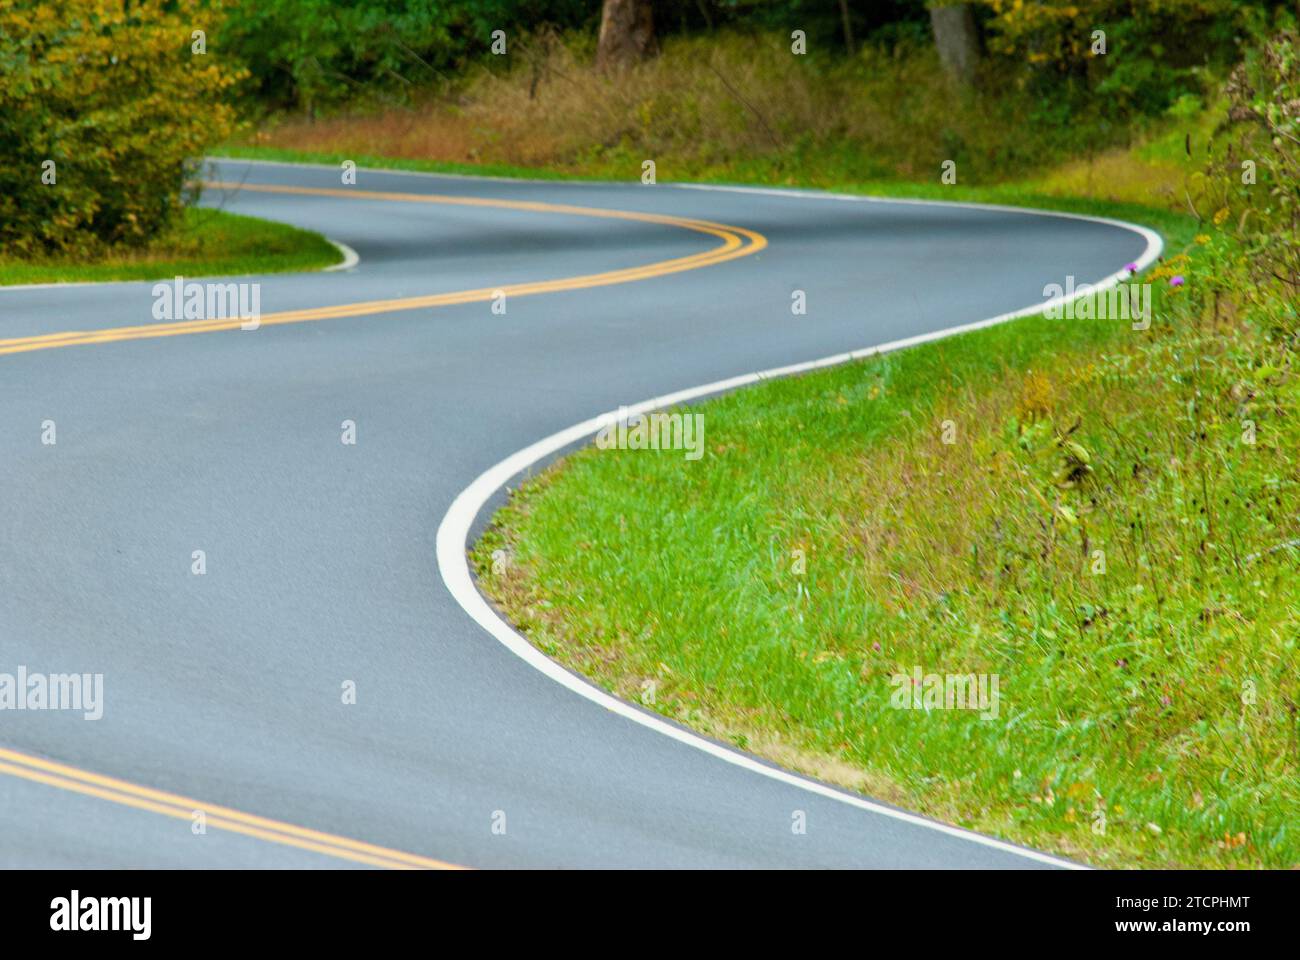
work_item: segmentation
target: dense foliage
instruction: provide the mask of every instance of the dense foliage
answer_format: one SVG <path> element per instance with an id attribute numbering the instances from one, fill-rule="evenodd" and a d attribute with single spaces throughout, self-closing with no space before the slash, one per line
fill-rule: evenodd
<path id="1" fill-rule="evenodd" d="M 257 98 L 268 107 L 297 107 L 312 112 L 319 104 L 347 100 L 361 93 L 398 98 L 416 86 L 444 83 L 470 60 L 489 54 L 492 32 L 500 28 L 517 37 L 526 23 L 531 29 L 587 26 L 598 6 L 583 0 L 479 0 L 475 2 L 447 2 L 443 0 L 366 0 L 345 5 L 332 0 L 239 0 L 237 14 L 229 19 L 223 38 L 224 45 L 239 52 L 251 73 Z"/>
<path id="2" fill-rule="evenodd" d="M 601 0 L 364 0 L 345 5 L 326 0 L 238 0 L 225 39 L 245 60 L 254 77 L 259 101 L 274 106 L 315 110 L 318 106 L 353 99 L 363 91 L 380 98 L 401 98 L 432 83 L 450 84 L 468 62 L 489 62 L 493 30 L 503 30 L 509 42 L 550 30 L 595 35 Z M 1064 103 L 1096 94 L 1117 111 L 1160 112 L 1184 93 L 1197 91 L 1196 71 L 1207 64 L 1231 64 L 1240 56 L 1239 40 L 1262 31 L 1285 2 L 1276 0 L 975 0 L 974 6 L 996 84 L 1014 79 Z M 926 43 L 930 28 L 926 0 L 876 2 L 817 0 L 655 0 L 656 29 L 667 35 L 704 35 L 723 28 L 745 32 L 804 30 L 810 47 L 837 58 L 854 57 L 865 46 Z M 1094 54 L 1094 31 L 1105 32 L 1106 53 Z"/>
<path id="3" fill-rule="evenodd" d="M 600 0 L 363 0 L 345 5 L 329 0 L 238 0 L 238 15 L 231 18 L 224 40 L 241 54 L 255 78 L 257 98 L 265 105 L 315 110 L 319 105 L 351 99 L 363 91 L 378 98 L 406 98 L 414 89 L 449 84 L 468 63 L 489 59 L 494 30 L 504 31 L 508 44 L 533 34 L 550 31 L 580 31 L 593 36 L 602 10 Z M 847 50 L 845 15 L 838 3 L 819 0 L 655 0 L 656 29 L 666 34 L 698 34 L 724 27 L 763 29 L 803 29 L 812 43 L 843 53 Z M 924 0 L 847 4 L 847 32 L 850 39 L 924 37 L 928 28 Z"/>
<path id="4" fill-rule="evenodd" d="M 236 115 L 227 95 L 240 76 L 227 57 L 194 53 L 194 30 L 212 31 L 220 15 L 219 7 L 196 0 L 173 0 L 165 6 L 106 0 L 8 0 L 0 6 L 0 140 L 5 154 L 0 165 L 0 243 L 8 253 L 89 250 L 108 244 L 142 242 L 169 223 L 182 206 L 187 161 L 230 136 Z"/>
<path id="5" fill-rule="evenodd" d="M 1048 0 L 1031 4 L 1016 0 L 981 0 L 990 17 L 986 25 L 991 52 L 1027 67 L 1021 79 L 1037 86 L 1040 91 L 1103 97 L 1120 109 L 1148 113 L 1161 111 L 1183 94 L 1199 92 L 1197 71 L 1205 66 L 1231 64 L 1241 55 L 1241 41 L 1265 29 L 1274 13 L 1286 5 L 1268 0 Z"/>

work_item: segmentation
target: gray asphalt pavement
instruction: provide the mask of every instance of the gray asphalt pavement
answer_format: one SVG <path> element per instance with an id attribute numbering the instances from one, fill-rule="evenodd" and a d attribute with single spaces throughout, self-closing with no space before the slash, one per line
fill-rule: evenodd
<path id="1" fill-rule="evenodd" d="M 0 356 L 0 672 L 102 672 L 106 709 L 98 722 L 57 711 L 0 711 L 0 748 L 333 835 L 472 867 L 1037 867 L 1041 862 L 848 806 L 731 766 L 603 710 L 534 671 L 471 622 L 440 582 L 433 536 L 452 499 L 483 470 L 531 442 L 607 409 L 703 383 L 978 320 L 1041 301 L 1044 283 L 1101 279 L 1143 252 L 1142 237 L 1110 225 L 1009 212 L 609 184 L 535 183 L 362 172 L 354 189 L 508 199 L 677 215 L 745 227 L 767 237 L 767 249 L 726 263 L 631 283 L 510 299 L 504 316 L 482 302 L 198 335 L 103 343 Z M 668 225 L 515 209 L 365 200 L 323 195 L 212 190 L 204 203 L 312 228 L 357 250 L 361 263 L 349 272 L 257 277 L 264 313 L 446 292 L 620 269 L 711 250 L 717 240 Z M 0 866 L 347 867 L 320 852 L 215 829 L 196 836 L 189 821 L 7 773 L 0 763 Z M 0 339 L 153 323 L 151 283 L 0 291 Z M 341 189 L 337 169 L 221 161 L 213 173 L 221 181 Z M 807 291 L 808 315 L 791 316 L 792 290 Z M 341 421 L 356 421 L 357 445 L 340 443 Z M 792 810 L 807 811 L 807 834 L 791 834 Z M 192 551 L 206 551 L 207 574 L 191 574 Z M 57 444 L 40 442 L 45 420 L 57 423 Z M 356 683 L 356 704 L 341 703 L 344 682 Z"/>

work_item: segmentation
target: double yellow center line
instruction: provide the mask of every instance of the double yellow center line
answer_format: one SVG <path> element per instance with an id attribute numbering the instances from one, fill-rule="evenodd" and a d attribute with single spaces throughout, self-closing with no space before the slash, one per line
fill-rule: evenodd
<path id="1" fill-rule="evenodd" d="M 347 304 L 265 314 L 260 317 L 260 326 L 300 323 L 488 301 L 503 293 L 507 298 L 600 287 L 663 276 L 704 267 L 756 253 L 767 246 L 766 238 L 755 231 L 694 219 L 653 214 L 526 201 L 374 191 L 239 184 L 216 182 L 206 185 L 220 189 L 327 196 L 355 200 L 422 203 L 493 208 L 643 222 L 680 228 L 712 236 L 721 241 L 718 246 L 700 253 L 622 269 L 550 280 L 486 287 L 433 295 L 356 302 Z M 69 331 L 0 340 L 0 355 L 66 347 L 236 330 L 246 321 L 236 317 L 158 323 L 82 331 Z"/>
<path id="2" fill-rule="evenodd" d="M 201 814 L 207 827 L 237 833 L 371 866 L 399 869 L 457 869 L 453 864 L 286 823 L 104 776 L 0 747 L 0 773 L 191 822 Z"/>
<path id="3" fill-rule="evenodd" d="M 489 301 L 501 293 L 513 297 L 592 288 L 663 276 L 717 264 L 755 253 L 767 247 L 767 239 L 755 231 L 689 218 L 538 202 L 389 192 L 222 183 L 207 184 L 218 189 L 325 196 L 354 200 L 423 203 L 492 208 L 643 222 L 681 228 L 717 238 L 719 245 L 707 251 L 635 267 L 557 279 L 415 297 L 370 301 L 262 315 L 260 325 L 290 324 Z M 400 869 L 458 869 L 452 864 L 266 818 L 131 783 L 0 747 L 0 773 L 191 822 L 202 812 L 206 826 L 373 866 Z M 0 340 L 0 355 L 68 347 L 241 329 L 242 320 L 231 318 L 196 320 L 56 333 Z"/>

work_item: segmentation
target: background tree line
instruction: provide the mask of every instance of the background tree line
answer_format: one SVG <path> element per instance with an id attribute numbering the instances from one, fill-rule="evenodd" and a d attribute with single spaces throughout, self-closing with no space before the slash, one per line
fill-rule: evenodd
<path id="1" fill-rule="evenodd" d="M 957 4 L 920 0 L 351 0 L 5 0 L 0 11 L 0 242 L 21 255 L 140 243 L 173 220 L 186 201 L 185 182 L 192 159 L 267 115 L 317 115 L 376 104 L 401 107 L 437 99 L 446 114 L 479 112 L 450 132 L 492 143 L 523 144 L 506 162 L 561 166 L 580 154 L 622 164 L 625 152 L 691 156 L 702 176 L 712 167 L 762 155 L 803 182 L 833 161 L 856 178 L 912 174 L 936 152 L 1008 177 L 1037 162 L 1064 131 L 1084 129 L 1089 143 L 1104 143 L 1142 117 L 1160 116 L 1185 96 L 1205 93 L 1206 77 L 1221 76 L 1282 22 L 1294 4 L 1277 0 L 985 0 Z M 568 93 L 540 109 L 533 98 L 540 80 L 567 70 Z M 803 31 L 807 55 L 788 56 L 792 31 Z M 522 85 L 482 82 L 533 70 Z M 540 126 L 568 132 L 532 146 Z M 429 116 L 410 112 L 408 125 L 433 129 Z M 949 86 L 972 92 L 956 112 Z M 504 40 L 510 56 L 493 55 L 494 35 Z M 1105 55 L 1092 48 L 1097 31 L 1104 33 Z M 478 146 L 469 145 L 465 159 L 478 163 Z"/>
<path id="2" fill-rule="evenodd" d="M 1285 0 L 979 0 L 952 4 L 939 0 L 361 0 L 345 6 L 329 0 L 232 0 L 221 40 L 247 64 L 256 101 L 269 107 L 312 109 L 352 99 L 361 89 L 399 98 L 431 84 L 450 84 L 470 62 L 491 63 L 492 31 L 504 30 L 508 43 L 541 30 L 598 37 L 594 58 L 600 66 L 612 69 L 655 54 L 660 38 L 724 30 L 765 32 L 803 30 L 809 47 L 828 59 L 854 57 L 863 46 L 936 43 L 943 65 L 962 83 L 977 83 L 982 69 L 996 73 L 993 82 L 1029 83 L 1063 95 L 1113 97 L 1118 108 L 1157 111 L 1177 98 L 1198 66 L 1236 62 L 1240 37 L 1264 28 Z M 1104 31 L 1107 52 L 1122 51 L 1122 56 L 1090 56 L 1093 32 Z"/>

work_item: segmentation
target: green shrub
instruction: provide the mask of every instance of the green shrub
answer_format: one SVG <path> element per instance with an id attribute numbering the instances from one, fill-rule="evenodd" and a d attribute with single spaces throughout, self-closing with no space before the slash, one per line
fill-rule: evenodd
<path id="1" fill-rule="evenodd" d="M 506 31 L 508 43 L 544 25 L 570 27 L 589 24 L 597 8 L 581 0 L 356 0 L 345 5 L 332 0 L 236 0 L 222 37 L 225 46 L 238 51 L 253 76 L 251 88 L 262 106 L 301 109 L 313 115 L 320 106 L 355 100 L 402 101 L 412 90 L 430 86 L 443 87 L 472 60 L 488 57 L 494 29 Z"/>
<path id="2" fill-rule="evenodd" d="M 200 0 L 174 0 L 166 5 L 87 0 L 8 0 L 0 6 L 0 163 L 0 244 L 7 253 L 25 256 L 54 252 L 89 252 L 112 245 L 139 245 L 171 222 L 184 204 L 187 163 L 234 132 L 235 114 L 223 98 L 242 75 L 217 48 L 199 54 L 196 30 L 211 38 L 220 22 L 221 5 Z"/>
<path id="3" fill-rule="evenodd" d="M 1233 226 L 1244 252 L 1241 262 L 1245 282 L 1229 293 L 1243 299 L 1251 309 L 1267 314 L 1267 321 L 1286 336 L 1285 348 L 1294 349 L 1294 339 L 1300 332 L 1300 100 L 1300 34 L 1286 30 L 1252 52 L 1234 72 L 1227 86 L 1229 112 L 1226 127 L 1230 138 L 1226 153 L 1211 173 L 1222 188 L 1222 205 L 1214 215 L 1215 223 Z"/>
<path id="4" fill-rule="evenodd" d="M 1183 94 L 1201 92 L 1198 72 L 1207 65 L 1225 66 L 1238 59 L 1241 38 L 1264 30 L 1268 20 L 1289 5 L 1281 0 L 1042 0 L 1030 4 L 1014 0 L 979 0 L 989 17 L 987 24 L 988 46 L 995 57 L 1024 65 L 1021 81 L 1042 93 L 1063 94 L 1072 101 L 1100 98 L 1113 114 L 1159 115 Z"/>

